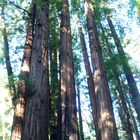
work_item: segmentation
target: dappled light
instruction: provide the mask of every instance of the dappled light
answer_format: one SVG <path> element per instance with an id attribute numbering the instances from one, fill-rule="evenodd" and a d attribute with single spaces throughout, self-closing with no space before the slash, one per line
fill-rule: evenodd
<path id="1" fill-rule="evenodd" d="M 23 65 L 21 69 L 23 72 L 29 72 L 30 71 L 28 63 L 25 61 L 24 60 Z"/>
<path id="2" fill-rule="evenodd" d="M 25 102 L 23 98 L 19 98 L 17 102 L 17 104 L 15 109 L 15 113 L 16 117 L 23 119 L 24 115 L 24 113 L 25 107 L 24 109 L 25 105 L 24 107 Z"/>
<path id="3" fill-rule="evenodd" d="M 105 122 L 107 126 L 107 127 L 112 128 L 113 128 L 113 124 L 110 117 L 111 117 L 108 111 L 104 111 L 106 112 L 102 113 L 101 117 L 103 122 Z"/>
<path id="4" fill-rule="evenodd" d="M 20 140 L 21 138 L 21 131 L 20 127 L 22 126 L 17 126 L 19 125 L 15 126 L 15 129 L 13 130 L 13 134 L 11 138 L 12 139 L 16 140 Z"/>
<path id="5" fill-rule="evenodd" d="M 61 31 L 66 33 L 70 34 L 70 29 L 69 29 L 66 27 L 61 27 Z"/>
<path id="6" fill-rule="evenodd" d="M 140 140 L 140 69 L 140 65 L 139 61 L 140 57 L 139 39 L 140 37 L 139 0 L 135 1 L 129 0 L 76 0 L 29 0 L 25 1 L 9 0 L 1 0 L 0 3 L 0 92 L 0 140 Z"/>
<path id="7" fill-rule="evenodd" d="M 90 11 L 93 12 L 93 6 L 90 2 L 90 0 L 85 0 L 85 6 L 84 4 L 85 12 L 86 17 L 88 15 Z"/>

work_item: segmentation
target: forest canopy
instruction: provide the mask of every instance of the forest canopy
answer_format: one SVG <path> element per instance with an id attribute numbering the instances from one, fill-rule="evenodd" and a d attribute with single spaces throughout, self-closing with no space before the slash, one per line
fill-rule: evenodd
<path id="1" fill-rule="evenodd" d="M 0 105 L 1 109 L 0 114 L 0 140 L 140 140 L 140 61 L 140 39 L 140 0 L 47 0 L 0 0 Z"/>

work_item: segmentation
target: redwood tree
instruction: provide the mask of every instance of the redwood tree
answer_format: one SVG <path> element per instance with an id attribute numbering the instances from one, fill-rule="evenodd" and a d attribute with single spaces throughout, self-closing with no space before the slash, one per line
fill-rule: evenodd
<path id="1" fill-rule="evenodd" d="M 49 21 L 50 25 L 49 27 L 50 31 L 50 35 L 49 33 L 50 39 L 50 49 L 49 53 L 50 59 L 50 120 L 49 118 L 50 126 L 50 139 L 57 140 L 58 138 L 59 129 L 58 126 L 58 114 L 60 103 L 60 89 L 58 75 L 59 75 L 58 64 L 58 59 L 59 41 L 59 33 L 60 35 L 58 28 L 59 28 L 58 26 L 57 15 L 56 10 L 57 10 L 55 6 L 56 2 L 57 1 L 52 1 L 52 3 L 50 3 L 54 8 L 51 9 L 50 17 L 53 16 L 53 18 Z"/>
<path id="2" fill-rule="evenodd" d="M 125 135 L 127 135 L 127 139 L 131 140 L 135 139 L 133 137 L 133 131 L 132 118 L 131 118 L 129 110 L 127 106 L 127 102 L 126 97 L 125 99 L 126 93 L 124 91 L 122 87 L 121 82 L 119 75 L 119 69 L 117 65 L 119 65 L 115 62 L 114 61 L 113 66 L 111 69 L 112 69 L 112 74 L 113 78 L 112 79 L 113 83 L 115 86 L 115 90 L 119 97 L 118 99 L 119 101 L 119 105 L 121 108 L 122 112 L 119 112 L 124 114 L 124 117 L 122 121 L 121 119 L 123 127 L 127 134 Z M 104 40 L 106 45 L 107 45 L 108 54 L 110 61 L 113 60 L 113 54 L 111 48 L 111 46 L 106 35 L 103 26 L 102 28 L 102 24 L 100 24 L 100 27 L 102 31 L 103 37 Z M 122 118 L 121 116 L 123 115 L 121 115 L 120 118 Z"/>
<path id="3" fill-rule="evenodd" d="M 86 74 L 88 87 L 90 99 L 92 112 L 92 116 L 94 121 L 95 131 L 97 136 L 97 130 L 98 132 L 97 127 L 97 108 L 96 97 L 94 87 L 93 74 L 91 68 L 89 59 L 87 50 L 84 36 L 82 29 L 83 28 L 79 26 L 80 42 L 82 50 L 84 64 L 85 66 Z"/>
<path id="4" fill-rule="evenodd" d="M 98 125 L 97 140 L 116 140 L 118 139 L 115 121 L 114 117 L 112 104 L 111 99 L 111 98 L 107 81 L 106 72 L 105 74 L 105 69 L 101 52 L 100 43 L 99 41 L 97 29 L 95 21 L 95 17 L 92 4 L 90 0 L 85 0 L 85 12 L 87 20 L 87 24 L 89 39 L 90 49 L 92 66 L 93 68 L 93 75 L 94 79 L 95 91 L 97 102 L 97 115 Z"/>
<path id="5" fill-rule="evenodd" d="M 77 89 L 77 93 L 78 107 L 79 121 L 79 138 L 80 140 L 84 140 L 83 126 L 82 117 L 81 104 L 80 93 L 81 95 L 80 91 L 79 87 L 80 89 L 80 81 L 77 80 L 77 85 L 76 83 Z"/>
<path id="6" fill-rule="evenodd" d="M 72 48 L 71 35 L 70 20 L 69 9 L 69 5 L 68 0 L 63 0 L 62 5 L 61 17 L 60 30 L 60 70 L 61 92 L 61 138 L 58 138 L 62 140 L 70 139 L 74 140 L 78 140 L 78 135 L 77 120 L 76 101 L 76 95 L 74 78 L 73 63 Z"/>
<path id="7" fill-rule="evenodd" d="M 121 59 L 122 60 L 122 64 L 125 75 L 128 83 L 129 89 L 132 99 L 133 104 L 137 113 L 139 121 L 140 121 L 140 96 L 135 80 L 133 76 L 133 74 L 129 65 L 124 51 L 118 36 L 114 26 L 112 22 L 112 21 L 108 15 L 107 19 L 110 29 L 116 45 L 118 51 Z"/>
<path id="8" fill-rule="evenodd" d="M 13 121 L 11 133 L 11 140 L 17 140 L 21 139 L 24 127 L 24 123 L 25 109 L 27 98 L 28 95 L 26 94 L 29 94 L 29 82 L 30 68 L 31 54 L 33 39 L 33 32 L 34 28 L 35 12 L 36 7 L 34 1 L 34 0 L 32 2 L 30 16 L 28 23 L 27 34 L 27 36 L 25 44 L 24 53 L 22 61 L 21 72 L 19 81 L 18 85 L 18 89 L 17 94 L 15 98 L 14 111 Z"/>
<path id="9" fill-rule="evenodd" d="M 38 1 L 37 5 L 36 16 L 36 21 L 34 35 L 32 50 L 31 61 L 30 80 L 30 91 L 28 94 L 28 98 L 26 106 L 25 119 L 25 125 L 22 137 L 22 140 L 48 140 L 48 126 L 49 98 L 49 84 L 48 63 L 48 13 L 49 9 L 48 8 L 49 4 L 47 0 L 43 0 L 45 1 Z"/>

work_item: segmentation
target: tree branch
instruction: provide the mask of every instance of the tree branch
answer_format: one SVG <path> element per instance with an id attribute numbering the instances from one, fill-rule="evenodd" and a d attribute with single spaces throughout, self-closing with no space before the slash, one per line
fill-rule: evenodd
<path id="1" fill-rule="evenodd" d="M 19 9 L 21 9 L 22 10 L 30 16 L 31 14 L 26 10 L 13 2 L 9 0 L 6 1 L 13 5 Z"/>

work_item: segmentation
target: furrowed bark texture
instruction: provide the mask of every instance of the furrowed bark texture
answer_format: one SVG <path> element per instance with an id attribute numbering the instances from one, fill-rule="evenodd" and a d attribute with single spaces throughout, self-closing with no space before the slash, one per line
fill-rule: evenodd
<path id="1" fill-rule="evenodd" d="M 31 80 L 30 91 L 26 107 L 25 120 L 25 125 L 22 140 L 48 140 L 48 126 L 49 98 L 49 88 L 48 59 L 48 4 L 49 6 L 48 1 L 42 1 L 38 6 L 38 10 L 36 16 L 36 21 L 34 38 L 33 43 L 31 61 L 31 69 L 30 78 Z"/>
<path id="2" fill-rule="evenodd" d="M 89 37 L 90 49 L 91 55 L 91 59 L 93 70 L 94 83 L 95 87 L 95 91 L 97 102 L 97 113 L 98 125 L 97 140 L 116 140 L 118 139 L 115 121 L 113 111 L 112 103 L 106 76 L 105 69 L 103 62 L 98 35 L 93 9 L 93 7 L 90 0 L 85 0 L 85 11 L 87 20 L 87 24 Z"/>
<path id="3" fill-rule="evenodd" d="M 130 93 L 132 98 L 132 101 L 138 116 L 139 122 L 140 120 L 140 96 L 135 80 L 133 76 L 133 74 L 129 66 L 127 59 L 125 55 L 125 53 L 122 46 L 116 31 L 114 26 L 109 16 L 108 15 L 107 19 L 110 29 L 116 45 L 118 51 L 120 55 L 121 61 L 122 59 L 122 64 L 124 72 L 125 73 L 129 88 Z"/>
<path id="4" fill-rule="evenodd" d="M 10 140 L 19 140 L 21 139 L 24 127 L 24 123 L 25 109 L 27 98 L 28 95 L 30 91 L 29 90 L 29 80 L 30 68 L 31 54 L 33 39 L 33 33 L 34 27 L 33 29 L 34 24 L 35 12 L 35 6 L 34 1 L 32 2 L 31 15 L 28 24 L 27 34 L 27 38 L 26 39 L 24 53 L 22 61 L 21 71 L 21 75 L 19 81 L 17 97 L 15 97 L 16 99 L 14 110 L 13 123 L 12 127 Z"/>
<path id="5" fill-rule="evenodd" d="M 60 66 L 61 74 L 60 72 L 61 82 L 61 140 L 78 140 L 78 135 L 77 120 L 76 101 L 76 93 L 74 84 L 74 80 L 73 61 L 72 50 L 71 35 L 70 22 L 69 9 L 69 5 L 68 0 L 63 0 L 62 10 L 61 12 L 60 35 Z"/>

